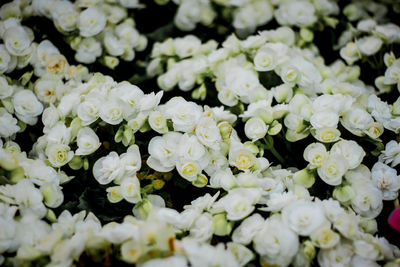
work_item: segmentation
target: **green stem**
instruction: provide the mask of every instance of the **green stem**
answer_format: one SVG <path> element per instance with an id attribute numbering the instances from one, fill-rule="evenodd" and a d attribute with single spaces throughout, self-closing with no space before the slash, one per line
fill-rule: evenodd
<path id="1" fill-rule="evenodd" d="M 269 149 L 272 154 L 276 157 L 281 164 L 284 164 L 285 161 L 282 156 L 278 153 L 274 147 L 270 148 L 272 149 Z"/>

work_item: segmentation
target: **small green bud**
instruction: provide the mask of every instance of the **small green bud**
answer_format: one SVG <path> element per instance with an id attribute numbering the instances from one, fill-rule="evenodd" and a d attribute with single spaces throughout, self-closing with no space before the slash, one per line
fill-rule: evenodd
<path id="1" fill-rule="evenodd" d="M 355 191 L 353 189 L 350 185 L 347 185 L 343 186 L 336 186 L 333 192 L 333 197 L 339 201 L 343 203 L 350 201 L 355 195 Z"/>
<path id="2" fill-rule="evenodd" d="M 269 128 L 267 133 L 269 134 L 267 135 L 277 135 L 282 129 L 282 124 L 280 123 L 276 120 L 274 120 L 271 124 Z"/>
<path id="3" fill-rule="evenodd" d="M 18 167 L 10 172 L 10 177 L 9 175 L 10 182 L 15 184 L 19 182 L 20 180 L 25 178 L 25 176 L 24 169 L 22 167 Z"/>
<path id="4" fill-rule="evenodd" d="M 295 173 L 294 173 L 293 177 L 294 183 L 305 187 L 306 188 L 310 188 L 315 182 L 315 177 L 314 172 L 306 168 L 305 169 L 298 171 Z"/>
<path id="5" fill-rule="evenodd" d="M 83 161 L 81 157 L 76 155 L 68 162 L 69 167 L 74 170 L 78 170 L 82 168 L 83 166 Z"/>
<path id="6" fill-rule="evenodd" d="M 220 131 L 221 136 L 223 140 L 228 140 L 230 138 L 232 131 L 232 126 L 229 122 L 223 121 L 225 122 L 220 122 L 218 125 L 218 127 Z"/>
<path id="7" fill-rule="evenodd" d="M 226 236 L 230 234 L 232 230 L 233 226 L 233 222 L 229 222 L 226 217 L 226 215 L 225 213 L 221 213 L 213 216 L 213 222 L 214 230 L 214 234 L 218 236 Z"/>
<path id="8" fill-rule="evenodd" d="M 303 244 L 304 246 L 303 251 L 306 257 L 310 260 L 314 259 L 314 258 L 316 255 L 316 251 L 314 246 L 310 240 L 306 240 Z"/>
<path id="9" fill-rule="evenodd" d="M 206 186 L 208 182 L 208 178 L 203 174 L 199 174 L 195 180 L 193 182 L 192 180 L 192 185 L 194 185 L 196 187 L 201 188 Z"/>
<path id="10" fill-rule="evenodd" d="M 51 222 L 53 223 L 57 222 L 57 218 L 54 212 L 52 211 L 54 210 L 48 209 L 47 208 L 46 219 L 47 219 Z"/>

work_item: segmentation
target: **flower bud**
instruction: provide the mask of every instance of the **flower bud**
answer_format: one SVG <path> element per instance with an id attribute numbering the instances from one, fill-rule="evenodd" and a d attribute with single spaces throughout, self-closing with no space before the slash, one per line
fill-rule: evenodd
<path id="1" fill-rule="evenodd" d="M 221 136 L 223 140 L 229 140 L 230 137 L 232 132 L 232 126 L 229 122 L 223 121 L 224 122 L 220 122 L 217 127 L 219 128 Z"/>
<path id="2" fill-rule="evenodd" d="M 267 133 L 269 134 L 267 135 L 277 135 L 282 129 L 282 124 L 280 123 L 276 120 L 274 120 L 271 124 L 269 128 Z"/>
<path id="3" fill-rule="evenodd" d="M 307 240 L 303 243 L 304 247 L 304 253 L 306 257 L 310 260 L 314 259 L 314 258 L 316 255 L 316 251 L 314 246 L 310 240 Z"/>
<path id="4" fill-rule="evenodd" d="M 201 174 L 197 175 L 197 177 L 193 182 L 192 180 L 192 185 L 194 185 L 196 187 L 201 188 L 207 185 L 208 181 L 208 179 L 205 174 Z"/>
<path id="5" fill-rule="evenodd" d="M 350 201 L 355 195 L 355 191 L 353 189 L 350 185 L 344 185 L 346 186 L 341 186 L 335 187 L 334 191 L 333 192 L 333 197 L 339 201 L 343 203 Z"/>
<path id="6" fill-rule="evenodd" d="M 68 164 L 69 167 L 74 170 L 78 170 L 82 168 L 83 166 L 83 161 L 81 157 L 75 155 Z"/>
<path id="7" fill-rule="evenodd" d="M 226 215 L 225 213 L 221 213 L 213 216 L 213 222 L 214 230 L 214 234 L 218 236 L 226 236 L 230 234 L 232 230 L 233 226 L 233 222 L 229 222 L 226 217 Z"/>
<path id="8" fill-rule="evenodd" d="M 294 173 L 293 177 L 294 183 L 305 187 L 306 188 L 310 188 L 315 182 L 315 176 L 313 172 L 306 168 L 305 169 L 298 171 L 295 173 Z"/>

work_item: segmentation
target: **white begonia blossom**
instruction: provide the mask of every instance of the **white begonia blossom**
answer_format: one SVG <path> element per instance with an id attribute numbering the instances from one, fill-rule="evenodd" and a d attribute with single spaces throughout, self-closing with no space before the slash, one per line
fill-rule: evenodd
<path id="1" fill-rule="evenodd" d="M 400 176 L 398 176 L 396 170 L 392 168 L 381 162 L 376 162 L 371 170 L 371 174 L 372 182 L 376 187 L 382 191 L 383 195 L 383 200 L 393 200 L 397 198 L 400 187 Z"/>
<path id="2" fill-rule="evenodd" d="M 3 108 L 0 108 L 0 137 L 5 138 L 6 138 L 10 137 L 16 133 L 20 130 L 20 128 L 17 124 L 18 120 L 16 119 L 9 113 Z"/>
<path id="3" fill-rule="evenodd" d="M 72 151 L 68 145 L 56 143 L 50 143 L 46 148 L 45 152 L 51 165 L 54 167 L 58 168 L 63 166 L 69 162 L 73 157 L 74 156 L 74 152 Z"/>
<path id="4" fill-rule="evenodd" d="M 164 134 L 168 132 L 167 120 L 166 119 L 162 113 L 160 111 L 156 110 L 151 112 L 148 118 L 148 122 L 151 128 L 155 131 L 161 134 Z"/>
<path id="5" fill-rule="evenodd" d="M 276 68 L 276 55 L 274 50 L 268 47 L 266 47 L 264 48 L 259 49 L 254 57 L 254 61 L 255 69 L 258 71 L 270 71 Z"/>
<path id="6" fill-rule="evenodd" d="M 0 76 L 0 99 L 4 99 L 9 97 L 13 94 L 14 90 L 13 86 L 8 84 L 8 82 L 6 78 L 2 76 Z M 0 61 L 1 64 L 1 59 Z M 1 58 L 1 54 L 0 57 Z"/>
<path id="7" fill-rule="evenodd" d="M 315 15 L 315 8 L 310 2 L 306 1 L 290 1 L 282 3 L 279 7 L 275 12 L 275 17 L 280 25 L 295 25 L 300 27 L 305 26 L 309 26 L 313 24 L 317 19 Z"/>
<path id="8" fill-rule="evenodd" d="M 115 100 L 107 100 L 100 108 L 100 113 L 99 115 L 101 119 L 109 124 L 114 125 L 116 125 L 122 122 L 123 118 L 123 111 L 120 102 Z"/>
<path id="9" fill-rule="evenodd" d="M 69 145 L 69 144 L 71 140 L 71 129 L 66 127 L 65 123 L 60 121 L 61 122 L 56 123 L 49 131 L 46 136 L 46 142 L 51 143 Z"/>
<path id="10" fill-rule="evenodd" d="M 267 134 L 268 128 L 269 128 L 261 118 L 257 117 L 254 117 L 249 119 L 246 123 L 244 128 L 246 136 L 254 142 L 262 138 Z"/>
<path id="11" fill-rule="evenodd" d="M 97 135 L 92 129 L 88 127 L 85 127 L 80 129 L 77 135 L 77 142 L 78 148 L 75 153 L 77 155 L 89 155 L 91 154 L 99 148 L 101 144 L 99 139 Z"/>
<path id="12" fill-rule="evenodd" d="M 202 117 L 198 122 L 196 126 L 195 133 L 200 142 L 205 146 L 215 150 L 219 150 L 220 146 L 221 136 L 220 131 L 216 124 L 216 121 L 210 117 Z"/>
<path id="13" fill-rule="evenodd" d="M 189 132 L 193 131 L 197 122 L 200 118 L 202 113 L 202 107 L 198 105 L 193 102 L 189 102 L 181 97 L 174 97 L 165 104 L 166 110 L 166 114 L 167 118 L 172 120 L 173 126 L 175 131 Z"/>
<path id="14" fill-rule="evenodd" d="M 352 248 L 350 244 L 344 243 L 339 243 L 338 245 L 332 248 L 328 249 L 323 249 L 319 250 L 317 258 L 318 262 L 320 266 L 350 266 L 350 263 L 352 259 L 352 257 L 354 253 Z"/>
<path id="15" fill-rule="evenodd" d="M 317 168 L 321 166 L 328 158 L 329 155 L 324 145 L 320 143 L 312 143 L 307 146 L 304 151 L 303 155 L 304 159 L 310 163 L 310 168 Z"/>
<path id="16" fill-rule="evenodd" d="M 11 60 L 12 62 L 12 57 L 9 53 L 6 48 L 3 44 L 0 44 L 0 72 L 1 74 L 7 72 L 8 72 L 10 66 Z"/>
<path id="17" fill-rule="evenodd" d="M 132 176 L 136 174 L 136 172 L 140 170 L 142 162 L 141 161 L 141 156 L 138 145 L 132 145 L 126 150 L 128 151 L 120 155 L 121 163 L 121 164 L 124 168 L 126 176 L 127 175 Z"/>
<path id="18" fill-rule="evenodd" d="M 103 11 L 95 6 L 92 6 L 80 13 L 78 21 L 78 27 L 80 31 L 80 35 L 84 37 L 90 37 L 95 35 L 101 32 L 104 28 L 106 24 L 106 18 Z"/>
<path id="19" fill-rule="evenodd" d="M 210 187 L 215 188 L 223 188 L 224 190 L 228 191 L 237 185 L 235 177 L 232 173 L 232 171 L 228 168 L 224 170 L 222 169 L 217 169 L 210 177 Z"/>
<path id="20" fill-rule="evenodd" d="M 24 89 L 26 90 L 21 90 L 14 94 L 12 98 L 12 103 L 13 103 L 16 115 L 20 120 L 30 125 L 34 125 L 37 121 L 37 117 L 42 113 L 43 109 L 43 104 L 37 100 L 35 95 L 32 91 Z"/>
<path id="21" fill-rule="evenodd" d="M 92 37 L 88 37 L 90 38 L 85 38 L 80 42 L 75 55 L 75 59 L 79 62 L 87 64 L 94 63 L 97 57 L 99 57 L 102 53 L 102 47 L 100 42 L 94 38 Z"/>
<path id="22" fill-rule="evenodd" d="M 331 111 L 320 111 L 322 112 L 315 113 L 311 116 L 310 121 L 311 125 L 315 128 L 336 128 L 339 121 L 339 115 Z"/>
<path id="23" fill-rule="evenodd" d="M 182 134 L 174 132 L 169 132 L 162 136 L 163 137 L 158 136 L 151 139 L 149 143 L 148 150 L 150 155 L 147 160 L 147 164 L 153 169 L 157 171 L 163 172 L 167 172 L 173 170 L 176 164 L 178 157 L 177 148 L 181 138 Z"/>
<path id="24" fill-rule="evenodd" d="M 141 201 L 142 200 L 140 190 L 140 184 L 138 179 L 135 175 L 134 177 L 130 177 L 124 178 L 121 184 L 121 194 L 125 200 L 131 203 L 137 203 Z"/>
<path id="25" fill-rule="evenodd" d="M 32 39 L 26 29 L 20 26 L 15 26 L 17 27 L 10 27 L 4 32 L 2 36 L 6 47 L 8 52 L 12 55 L 17 56 L 22 56 L 28 54 L 30 51 L 31 47 L 30 47 Z"/>
<path id="26" fill-rule="evenodd" d="M 210 213 L 204 212 L 206 213 L 201 214 L 194 222 L 190 229 L 190 233 L 189 237 L 199 241 L 202 242 L 209 240 L 212 237 L 214 229 L 213 221 L 213 217 Z"/>
<path id="27" fill-rule="evenodd" d="M 213 205 L 222 206 L 227 213 L 227 219 L 230 220 L 235 221 L 243 219 L 249 215 L 255 208 L 254 206 L 258 201 L 261 196 L 261 190 L 258 188 L 234 188 L 229 191 L 227 195 L 222 198 L 217 202 Z"/>
<path id="28" fill-rule="evenodd" d="M 370 183 L 365 183 L 359 182 L 354 184 L 353 182 L 352 187 L 355 192 L 355 196 L 351 200 L 351 205 L 354 211 L 358 214 L 364 217 L 369 218 L 374 218 L 379 215 L 383 208 L 383 195 L 381 191 Z"/>
<path id="29" fill-rule="evenodd" d="M 375 36 L 368 36 L 357 40 L 356 43 L 360 51 L 363 55 L 369 56 L 374 54 L 378 52 L 381 47 L 383 43 L 383 41 L 379 38 Z"/>
<path id="30" fill-rule="evenodd" d="M 337 154 L 342 155 L 346 160 L 348 164 L 348 169 L 353 169 L 359 166 L 361 163 L 363 159 L 366 154 L 362 147 L 358 145 L 355 141 L 351 140 L 341 140 L 333 145 L 330 151 L 330 155 Z"/>
<path id="31" fill-rule="evenodd" d="M 400 143 L 398 143 L 394 140 L 390 140 L 386 145 L 385 148 L 386 149 L 381 152 L 382 154 L 382 159 L 385 163 L 386 164 L 390 164 L 391 167 L 393 167 L 397 166 L 400 162 Z"/>
<path id="32" fill-rule="evenodd" d="M 340 52 L 340 55 L 347 63 L 351 65 L 355 62 L 361 58 L 361 53 L 357 44 L 353 42 L 350 42 L 346 44 L 346 46 L 341 48 L 339 54 Z"/>
<path id="33" fill-rule="evenodd" d="M 59 185 L 52 183 L 43 183 L 45 184 L 41 185 L 40 190 L 43 196 L 45 205 L 51 208 L 55 208 L 60 206 L 64 200 L 64 195 L 61 189 L 62 189 Z"/>
<path id="34" fill-rule="evenodd" d="M 328 249 L 332 248 L 339 243 L 340 239 L 340 235 L 332 230 L 330 229 L 330 225 L 328 222 L 328 224 L 321 227 L 311 234 L 311 239 L 315 245 L 323 249 Z"/>
<path id="35" fill-rule="evenodd" d="M 254 246 L 255 250 L 259 253 L 262 259 L 261 260 L 267 263 L 282 266 L 288 266 L 297 252 L 299 247 L 299 238 L 297 234 L 284 223 L 284 219 L 280 215 L 276 214 L 268 218 L 263 224 L 259 234 L 256 234 L 254 238 Z"/>
<path id="36" fill-rule="evenodd" d="M 322 164 L 317 170 L 318 174 L 322 180 L 326 183 L 330 185 L 339 185 L 341 184 L 343 175 L 347 172 L 348 168 L 348 163 L 346 159 L 343 155 L 339 154 L 330 154 L 328 158 Z"/>
<path id="37" fill-rule="evenodd" d="M 93 167 L 93 174 L 95 179 L 101 184 L 107 184 L 113 181 L 113 180 L 120 179 L 124 173 L 123 167 L 121 163 L 121 161 L 117 153 L 113 151 L 106 156 L 101 158 L 96 161 Z"/>
<path id="38" fill-rule="evenodd" d="M 233 232 L 232 235 L 232 240 L 237 243 L 244 244 L 242 245 L 247 245 L 251 243 L 253 239 L 257 236 L 259 231 L 263 228 L 265 220 L 264 219 L 260 214 L 256 213 L 243 220 L 241 223 Z"/>
<path id="39" fill-rule="evenodd" d="M 282 213 L 282 218 L 283 222 L 291 228 L 295 232 L 302 236 L 308 236 L 316 230 L 327 222 L 322 206 L 320 203 L 303 200 L 298 200 L 294 202 L 283 208 Z"/>
<path id="40" fill-rule="evenodd" d="M 81 119 L 82 123 L 83 126 L 87 126 L 96 121 L 100 116 L 100 109 L 102 105 L 101 100 L 97 98 L 93 97 L 89 98 L 86 98 L 83 102 L 78 105 L 77 112 L 78 117 Z"/>
<path id="41" fill-rule="evenodd" d="M 362 136 L 364 135 L 363 130 L 367 129 L 369 125 L 370 125 L 374 122 L 372 116 L 365 110 L 361 108 L 354 107 L 349 110 L 350 111 L 345 112 L 340 120 L 342 125 L 348 130 L 352 133 L 358 136 Z"/>

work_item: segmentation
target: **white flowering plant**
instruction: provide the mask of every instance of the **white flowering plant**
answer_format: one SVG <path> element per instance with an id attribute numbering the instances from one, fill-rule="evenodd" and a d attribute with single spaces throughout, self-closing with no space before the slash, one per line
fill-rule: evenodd
<path id="1" fill-rule="evenodd" d="M 398 20 L 400 5 L 397 1 L 343 0 L 6 0 L 0 3 L 0 266 L 354 266 L 398 266 L 400 262 L 399 201 L 400 179 L 400 27 Z"/>

